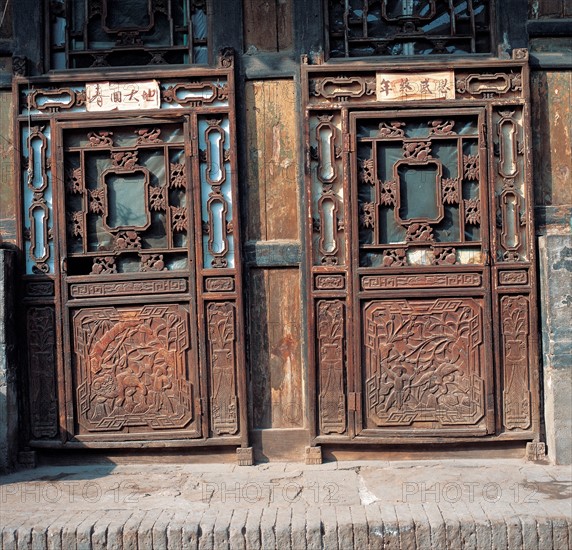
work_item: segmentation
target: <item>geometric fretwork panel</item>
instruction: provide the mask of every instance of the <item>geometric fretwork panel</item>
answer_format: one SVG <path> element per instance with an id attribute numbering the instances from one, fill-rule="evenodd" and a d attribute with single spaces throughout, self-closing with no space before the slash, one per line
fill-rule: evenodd
<path id="1" fill-rule="evenodd" d="M 162 125 L 113 127 L 105 130 L 74 130 L 66 134 L 66 167 L 65 182 L 67 217 L 68 273 L 78 275 L 175 270 L 187 268 L 188 218 L 188 167 L 184 154 L 184 137 L 181 125 Z"/>
<path id="2" fill-rule="evenodd" d="M 138 307 L 107 307 L 79 310 L 73 317 L 77 411 L 77 416 L 81 432 L 133 432 L 185 428 L 193 421 L 193 385 L 188 379 L 196 370 L 196 366 L 188 364 L 189 332 L 188 311 L 182 306 L 173 304 Z"/>
<path id="3" fill-rule="evenodd" d="M 328 0 L 328 22 L 329 56 L 334 57 L 343 57 L 445 54 L 487 53 L 492 51 L 491 14 L 494 8 L 490 0 L 451 0 L 447 2 L 432 0 L 383 0 L 376 2 L 369 0 Z"/>
<path id="4" fill-rule="evenodd" d="M 461 116 L 442 111 L 438 116 L 403 115 L 387 118 L 357 119 L 358 187 L 360 222 L 360 265 L 366 267 L 397 267 L 409 265 L 435 265 L 482 264 L 482 190 L 486 177 L 480 152 L 482 141 L 482 114 L 477 113 Z"/>
<path id="5" fill-rule="evenodd" d="M 484 353 L 482 303 L 471 298 L 404 300 L 386 300 L 369 302 L 364 311 L 364 323 L 366 416 L 375 427 L 410 426 L 433 429 L 464 425 L 477 426 L 484 417 L 485 405 L 485 387 L 482 373 Z"/>
<path id="6" fill-rule="evenodd" d="M 192 64 L 208 62 L 208 32 L 206 2 L 202 0 L 88 0 L 53 0 L 45 2 L 53 24 L 49 26 L 51 57 L 50 64 L 53 69 L 169 64 L 178 63 Z"/>

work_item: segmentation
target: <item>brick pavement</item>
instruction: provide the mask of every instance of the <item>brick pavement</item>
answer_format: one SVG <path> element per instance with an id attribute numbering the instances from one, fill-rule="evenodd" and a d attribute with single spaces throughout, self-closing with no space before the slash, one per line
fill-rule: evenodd
<path id="1" fill-rule="evenodd" d="M 423 549 L 494 548 L 567 549 L 572 547 L 572 491 L 570 467 L 532 464 L 517 460 L 477 460 L 341 462 L 313 466 L 278 463 L 242 467 L 226 464 L 99 465 L 66 467 L 40 467 L 0 478 L 0 509 L 1 549 L 86 548 L 259 549 L 347 549 L 352 548 Z"/>

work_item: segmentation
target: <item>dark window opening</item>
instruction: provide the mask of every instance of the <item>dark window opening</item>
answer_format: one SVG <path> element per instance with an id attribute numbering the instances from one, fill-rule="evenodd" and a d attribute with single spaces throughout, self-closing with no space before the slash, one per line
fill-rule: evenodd
<path id="1" fill-rule="evenodd" d="M 206 0 L 86 0 L 53 0 L 47 4 L 50 15 L 50 64 L 52 69 L 80 68 L 117 66 L 179 64 L 208 64 L 208 32 Z"/>
<path id="2" fill-rule="evenodd" d="M 327 33 L 330 58 L 388 55 L 471 54 L 489 53 L 493 51 L 492 15 L 494 6 L 491 0 L 328 0 Z"/>

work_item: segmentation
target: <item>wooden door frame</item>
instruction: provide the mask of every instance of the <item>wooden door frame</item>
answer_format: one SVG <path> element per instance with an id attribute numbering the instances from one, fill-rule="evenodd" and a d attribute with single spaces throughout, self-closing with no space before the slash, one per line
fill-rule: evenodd
<path id="1" fill-rule="evenodd" d="M 454 72 L 455 99 L 446 101 L 379 102 L 376 98 L 375 81 L 377 73 L 401 72 L 411 74 L 443 70 L 443 62 L 430 60 L 376 59 L 368 63 L 332 61 L 313 65 L 308 57 L 304 56 L 301 73 L 304 121 L 306 202 L 305 220 L 307 295 L 307 314 L 309 329 L 309 406 L 312 444 L 412 444 L 411 439 L 363 439 L 354 437 L 355 418 L 360 412 L 360 395 L 345 382 L 346 425 L 340 433 L 325 434 L 320 432 L 318 350 L 320 343 L 317 309 L 320 302 L 340 303 L 344 329 L 340 340 L 344 355 L 343 376 L 346 381 L 359 363 L 355 333 L 359 314 L 351 300 L 357 290 L 351 274 L 349 243 L 352 239 L 350 218 L 358 215 L 351 201 L 351 155 L 354 137 L 350 134 L 349 113 L 381 109 L 480 108 L 486 110 L 488 179 L 497 196 L 490 192 L 488 209 L 491 213 L 490 234 L 491 290 L 490 294 L 494 345 L 495 427 L 493 434 L 476 438 L 480 441 L 536 441 L 540 438 L 538 336 L 537 332 L 536 285 L 531 157 L 528 50 L 515 49 L 511 59 L 488 58 L 448 60 L 444 67 Z M 335 126 L 336 146 L 339 153 L 337 181 L 333 184 L 338 204 L 337 240 L 339 249 L 333 254 L 321 252 L 317 240 L 321 230 L 316 221 L 316 201 L 332 188 L 332 182 L 317 181 L 315 174 L 319 155 L 314 134 L 320 116 L 327 116 Z M 506 212 L 501 212 L 497 197 L 514 196 L 510 181 L 504 182 L 497 169 L 499 142 L 497 127 L 505 112 L 509 119 L 512 106 L 518 113 L 518 185 L 522 191 L 521 204 L 527 204 L 517 226 L 522 235 L 518 253 L 506 246 Z M 527 384 L 527 412 L 522 422 L 507 417 L 514 398 L 508 385 L 515 367 L 510 346 L 515 346 L 514 341 L 518 341 L 530 363 L 522 374 Z M 475 437 L 415 438 L 415 443 L 475 443 Z M 511 310 L 524 323 L 525 329 L 515 329 L 510 317 Z"/>
<path id="2" fill-rule="evenodd" d="M 202 437 L 195 439 L 160 440 L 143 444 L 148 448 L 159 447 L 236 446 L 245 449 L 248 443 L 244 325 L 238 179 L 236 146 L 237 128 L 235 111 L 234 60 L 233 53 L 227 50 L 219 55 L 217 68 L 202 67 L 155 69 L 138 67 L 136 74 L 130 69 L 94 70 L 54 75 L 38 78 L 15 78 L 13 84 L 14 104 L 18 107 L 14 125 L 15 135 L 24 146 L 21 130 L 49 125 L 54 135 L 58 124 L 76 120 L 84 127 L 102 118 L 100 113 L 87 113 L 85 109 L 85 84 L 90 82 L 160 80 L 165 83 L 162 90 L 163 99 L 176 107 L 165 111 L 125 112 L 125 118 L 149 114 L 160 118 L 165 113 L 182 116 L 187 113 L 208 119 L 224 113 L 228 119 L 230 141 L 229 173 L 233 175 L 231 186 L 232 223 L 225 228 L 226 235 L 232 235 L 234 262 L 227 267 L 223 261 L 217 266 L 203 265 L 203 245 L 205 227 L 201 218 L 195 220 L 196 243 L 190 245 L 202 259 L 195 266 L 198 332 L 203 335 L 199 339 L 200 370 L 211 375 L 213 349 L 210 337 L 208 311 L 209 305 L 230 304 L 233 327 L 230 345 L 234 351 L 236 395 L 239 409 L 236 420 L 238 430 L 233 434 L 218 436 L 212 431 L 212 424 L 206 420 L 212 413 L 210 400 L 212 381 L 202 387 L 200 405 L 204 428 Z M 16 147 L 15 158 L 15 173 L 20 175 L 18 189 L 18 243 L 22 268 L 21 293 L 23 306 L 22 319 L 24 328 L 35 325 L 30 313 L 48 314 L 52 322 L 46 328 L 53 337 L 41 351 L 47 359 L 48 368 L 53 367 L 50 383 L 57 389 L 57 418 L 53 418 L 54 425 L 39 429 L 35 423 L 39 414 L 29 402 L 24 407 L 27 423 L 23 439 L 27 445 L 38 448 L 141 448 L 141 442 L 69 441 L 66 428 L 70 418 L 70 383 L 63 360 L 63 306 L 61 257 L 54 240 L 64 214 L 55 196 L 51 216 L 54 221 L 43 238 L 51 258 L 45 262 L 30 262 L 26 270 L 26 255 L 30 255 L 29 236 L 24 230 L 26 219 L 24 208 L 28 209 L 30 199 L 24 199 L 23 190 L 26 185 L 25 159 Z M 50 179 L 59 177 L 56 141 L 46 149 L 43 161 L 51 172 Z M 183 91 L 197 89 L 197 83 L 203 83 L 212 93 L 195 100 L 176 95 L 178 91 L 172 87 L 181 82 Z M 197 128 L 191 128 L 191 150 L 185 151 L 197 174 L 200 160 Z M 36 343 L 32 343 L 28 355 L 28 374 L 23 386 L 27 389 L 37 370 Z M 201 191 L 196 184 L 189 192 L 189 203 L 196 203 Z M 51 179 L 49 193 L 54 193 L 55 185 Z M 249 457 L 243 456 L 243 463 L 253 460 Z M 38 195 L 38 201 L 46 199 Z M 28 111 L 28 100 L 32 109 Z"/>

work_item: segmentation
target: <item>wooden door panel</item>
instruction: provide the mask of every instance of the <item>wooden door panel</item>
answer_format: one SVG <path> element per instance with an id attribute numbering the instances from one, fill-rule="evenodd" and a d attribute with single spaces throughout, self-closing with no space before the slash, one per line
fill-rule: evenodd
<path id="1" fill-rule="evenodd" d="M 411 110 L 351 113 L 350 120 L 355 143 L 351 157 L 353 167 L 351 187 L 356 213 L 351 223 L 354 240 L 353 267 L 360 283 L 355 302 L 361 310 L 361 329 L 358 339 L 360 361 L 358 373 L 363 403 L 363 419 L 357 418 L 356 433 L 363 435 L 390 434 L 394 429 L 413 437 L 452 431 L 483 435 L 492 422 L 487 420 L 486 399 L 491 390 L 492 366 L 486 354 L 492 339 L 484 327 L 483 319 L 490 314 L 490 305 L 482 298 L 490 289 L 488 258 L 487 172 L 486 164 L 483 109 L 427 109 Z M 416 296 L 409 291 L 410 286 L 418 288 Z M 396 286 L 384 287 L 382 281 Z M 470 266 L 475 272 L 465 272 Z M 466 296 L 468 290 L 474 297 Z"/>
<path id="2" fill-rule="evenodd" d="M 366 428 L 410 427 L 419 429 L 444 430 L 465 426 L 483 429 L 485 412 L 485 362 L 483 314 L 483 301 L 471 298 L 373 300 L 365 303 L 363 313 L 364 386 Z"/>
<path id="3" fill-rule="evenodd" d="M 462 59 L 451 60 L 445 72 L 441 63 L 428 61 L 390 65 L 378 60 L 366 63 L 302 63 L 302 76 L 305 113 L 307 214 L 306 218 L 307 268 L 310 336 L 311 388 L 315 397 L 314 443 L 398 443 L 458 441 L 531 439 L 539 435 L 535 293 L 533 231 L 527 51 L 514 49 L 512 59 L 490 59 L 468 64 Z"/>
<path id="4" fill-rule="evenodd" d="M 107 432 L 114 434 L 139 434 L 148 437 L 166 430 L 183 430 L 189 436 L 200 436 L 200 426 L 197 422 L 198 366 L 190 352 L 190 328 L 188 307 L 180 304 L 158 304 L 138 307 L 133 306 L 82 308 L 72 312 L 75 395 L 75 416 L 77 420 L 77 435 Z"/>
<path id="5" fill-rule="evenodd" d="M 17 82 L 19 139 L 23 146 L 16 157 L 21 177 L 21 210 L 25 213 L 20 244 L 27 255 L 24 296 L 27 307 L 27 336 L 31 350 L 28 360 L 30 380 L 41 370 L 41 357 L 46 358 L 45 398 L 31 404 L 30 444 L 45 447 L 119 447 L 148 446 L 247 445 L 241 252 L 232 53 L 223 51 L 217 68 L 189 68 L 167 71 L 141 69 L 136 75 L 123 72 L 112 81 L 100 73 L 66 75 L 66 83 L 47 79 Z M 30 399 L 38 400 L 38 383 L 31 383 Z M 36 325 L 43 321 L 47 327 L 45 331 Z"/>

